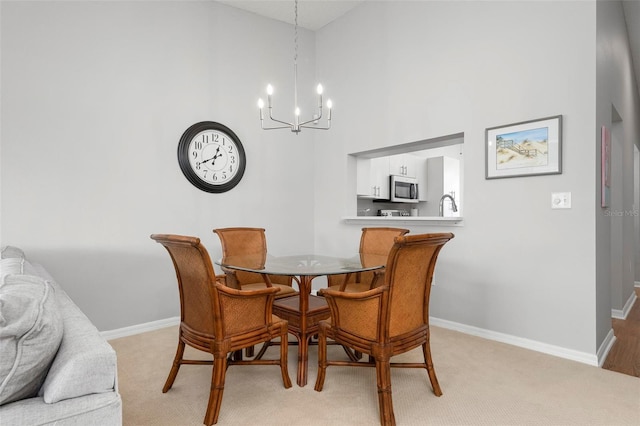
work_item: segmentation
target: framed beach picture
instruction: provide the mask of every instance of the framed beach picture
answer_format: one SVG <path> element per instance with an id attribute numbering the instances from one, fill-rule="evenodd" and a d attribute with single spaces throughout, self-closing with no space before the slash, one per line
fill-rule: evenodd
<path id="1" fill-rule="evenodd" d="M 545 175 L 562 173 L 562 115 L 511 124 L 486 129 L 486 179 Z"/>

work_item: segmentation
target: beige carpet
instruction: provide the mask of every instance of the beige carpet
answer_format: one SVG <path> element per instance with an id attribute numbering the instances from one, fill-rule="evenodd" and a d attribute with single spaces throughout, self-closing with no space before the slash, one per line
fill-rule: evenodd
<path id="1" fill-rule="evenodd" d="M 444 395 L 438 398 L 432 393 L 426 372 L 418 369 L 392 369 L 392 379 L 395 416 L 398 425 L 640 425 L 640 379 L 606 370 L 432 326 L 432 347 L 434 364 Z M 295 384 L 297 346 L 290 346 L 289 369 L 294 387 L 284 390 L 278 366 L 232 366 L 228 369 L 219 425 L 379 425 L 374 368 L 328 368 L 324 389 L 320 394 L 314 390 L 317 362 L 315 346 L 310 349 L 309 383 L 302 389 Z M 161 391 L 173 358 L 177 341 L 177 326 L 109 341 L 118 353 L 120 391 L 122 395 L 124 425 L 202 425 L 209 392 L 211 371 L 209 366 L 182 366 L 172 389 L 164 395 Z M 419 360 L 422 352 L 412 351 L 401 358 Z M 339 347 L 330 347 L 330 356 L 345 357 Z M 269 348 L 266 356 L 276 354 L 278 348 Z M 191 357 L 200 352 L 190 351 Z"/>

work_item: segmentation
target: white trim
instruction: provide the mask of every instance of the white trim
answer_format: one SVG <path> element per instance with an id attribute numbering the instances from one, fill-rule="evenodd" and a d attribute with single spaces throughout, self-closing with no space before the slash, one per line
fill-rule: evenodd
<path id="1" fill-rule="evenodd" d="M 635 287 L 639 287 L 640 289 L 640 281 L 635 281 L 634 284 Z"/>
<path id="2" fill-rule="evenodd" d="M 633 291 L 624 306 L 622 310 L 612 309 L 612 318 L 620 319 L 625 320 L 632 308 L 637 298 L 635 291 Z"/>
<path id="3" fill-rule="evenodd" d="M 584 352 L 577 351 L 532 340 L 497 332 L 437 318 L 431 317 L 429 322 L 433 325 L 500 342 L 587 364 L 589 365 L 601 367 L 616 339 L 611 329 L 595 355 Z M 180 317 L 173 317 L 167 319 L 155 321 L 114 330 L 106 331 L 100 333 L 105 339 L 110 340 L 117 338 L 129 336 L 168 327 L 179 325 L 180 321 Z"/>
<path id="4" fill-rule="evenodd" d="M 180 323 L 180 317 L 172 317 L 169 318 L 131 326 L 118 329 L 100 332 L 101 336 L 108 340 L 139 334 L 181 324 Z"/>
<path id="5" fill-rule="evenodd" d="M 613 329 L 610 329 L 609 333 L 608 333 L 603 342 L 599 348 L 597 353 L 598 363 L 598 367 L 602 367 L 612 347 L 616 340 Z"/>
<path id="6" fill-rule="evenodd" d="M 515 336 L 450 321 L 431 317 L 430 320 L 431 325 L 437 326 L 492 340 L 520 347 L 579 362 L 594 366 L 599 366 L 598 355 L 565 348 Z"/>

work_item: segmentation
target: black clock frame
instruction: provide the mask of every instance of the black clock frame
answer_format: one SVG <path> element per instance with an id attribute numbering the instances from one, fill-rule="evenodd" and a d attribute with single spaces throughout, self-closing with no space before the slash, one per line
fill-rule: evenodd
<path id="1" fill-rule="evenodd" d="M 221 193 L 229 191 L 239 183 L 243 176 L 246 165 L 246 156 L 243 145 L 238 137 L 233 131 L 223 124 L 211 121 L 203 121 L 192 125 L 182 135 L 179 142 L 177 151 L 178 163 L 184 175 L 194 186 L 203 191 L 211 193 Z M 216 185 L 203 181 L 192 169 L 189 162 L 189 157 L 188 150 L 191 140 L 199 133 L 206 130 L 215 130 L 226 134 L 237 145 L 239 159 L 238 164 L 238 171 L 232 179 L 224 184 Z"/>

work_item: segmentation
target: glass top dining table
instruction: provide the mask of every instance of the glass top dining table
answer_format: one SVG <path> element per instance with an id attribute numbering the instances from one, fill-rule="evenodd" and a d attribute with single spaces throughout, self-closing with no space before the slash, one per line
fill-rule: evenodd
<path id="1" fill-rule="evenodd" d="M 305 276 L 314 277 L 326 275 L 344 274 L 374 270 L 383 268 L 387 260 L 386 256 L 364 254 L 346 258 L 313 254 L 282 256 L 275 256 L 268 254 L 262 255 L 251 255 L 227 256 L 215 262 L 219 266 L 227 268 L 263 274 L 293 276 L 301 277 Z"/>
<path id="2" fill-rule="evenodd" d="M 382 269 L 386 264 L 387 256 L 367 254 L 360 254 L 347 258 L 312 254 L 281 256 L 275 256 L 268 253 L 260 254 L 229 256 L 219 259 L 215 263 L 223 268 L 257 273 L 262 275 L 266 283 L 270 282 L 269 275 L 280 275 L 296 277 L 299 288 L 299 311 L 300 317 L 298 355 L 298 367 L 297 382 L 299 386 L 305 386 L 307 381 L 308 363 L 308 346 L 313 330 L 307 330 L 307 316 L 310 310 L 309 299 L 312 287 L 311 283 L 313 279 L 319 276 L 346 274 Z M 344 275 L 346 280 L 349 275 Z"/>

